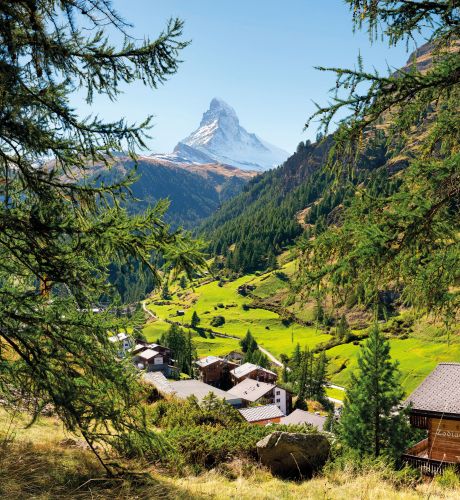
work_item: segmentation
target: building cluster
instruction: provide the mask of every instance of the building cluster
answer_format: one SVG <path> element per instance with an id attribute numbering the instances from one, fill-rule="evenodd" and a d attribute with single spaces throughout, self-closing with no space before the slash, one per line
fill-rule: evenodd
<path id="1" fill-rule="evenodd" d="M 109 337 L 109 341 L 115 345 L 118 357 L 123 358 L 130 355 L 134 364 L 139 370 L 145 370 L 145 372 L 160 372 L 169 377 L 173 377 L 178 375 L 178 371 L 174 364 L 174 360 L 172 357 L 172 351 L 168 348 L 155 343 L 151 343 L 140 341 L 134 342 L 133 338 L 125 333 L 119 333 L 119 334 Z"/>
<path id="2" fill-rule="evenodd" d="M 209 356 L 195 361 L 199 374 L 199 380 L 189 380 L 169 381 L 162 372 L 146 373 L 143 376 L 145 382 L 154 386 L 160 394 L 173 396 L 183 400 L 193 395 L 200 402 L 211 393 L 236 408 L 247 422 L 254 424 L 263 425 L 274 423 L 310 424 L 322 431 L 326 418 L 316 414 L 300 410 L 292 412 L 292 395 L 289 391 L 277 384 L 277 374 L 270 370 L 251 363 L 237 364 L 237 356 L 222 358 L 215 356 Z"/>

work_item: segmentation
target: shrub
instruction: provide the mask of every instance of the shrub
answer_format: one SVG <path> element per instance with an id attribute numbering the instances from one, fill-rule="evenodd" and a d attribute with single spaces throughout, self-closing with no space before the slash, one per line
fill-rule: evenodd
<path id="1" fill-rule="evenodd" d="M 211 319 L 210 324 L 211 326 L 216 327 L 223 326 L 221 325 L 225 324 L 225 319 L 223 316 L 219 315 L 220 316 L 216 316 Z"/>
<path id="2" fill-rule="evenodd" d="M 438 484 L 443 488 L 449 488 L 451 489 L 460 487 L 460 478 L 454 467 L 447 467 L 442 474 L 438 475 L 435 479 L 437 484 Z"/>

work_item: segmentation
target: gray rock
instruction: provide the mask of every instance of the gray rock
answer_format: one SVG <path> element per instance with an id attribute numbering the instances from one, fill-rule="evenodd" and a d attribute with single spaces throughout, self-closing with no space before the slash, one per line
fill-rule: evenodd
<path id="1" fill-rule="evenodd" d="M 276 431 L 262 439 L 257 444 L 257 451 L 262 464 L 270 468 L 271 472 L 276 475 L 286 478 L 307 478 L 311 477 L 313 473 L 324 465 L 329 455 L 330 449 L 330 444 L 325 435 L 317 433 L 304 434 L 300 433 L 292 433 Z"/>

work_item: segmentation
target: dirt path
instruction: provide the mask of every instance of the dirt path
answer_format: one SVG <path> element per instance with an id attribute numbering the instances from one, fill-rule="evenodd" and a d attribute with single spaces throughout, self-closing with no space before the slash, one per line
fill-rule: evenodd
<path id="1" fill-rule="evenodd" d="M 145 301 L 142 301 L 142 307 L 144 311 L 154 319 L 158 319 L 153 313 L 153 312 L 149 310 L 146 306 Z"/>

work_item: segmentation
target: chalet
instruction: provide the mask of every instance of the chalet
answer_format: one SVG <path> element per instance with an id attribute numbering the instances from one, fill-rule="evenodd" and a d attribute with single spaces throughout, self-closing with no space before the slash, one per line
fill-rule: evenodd
<path id="1" fill-rule="evenodd" d="M 275 383 L 277 379 L 277 374 L 272 371 L 251 363 L 244 363 L 244 364 L 235 368 L 230 371 L 232 381 L 235 385 L 248 378 L 264 382 L 271 383 Z"/>
<path id="2" fill-rule="evenodd" d="M 260 425 L 266 425 L 272 423 L 279 423 L 281 419 L 285 416 L 279 408 L 274 404 L 267 404 L 269 405 L 258 406 L 245 408 L 238 410 L 245 420 L 250 423 Z"/>
<path id="3" fill-rule="evenodd" d="M 419 468 L 427 474 L 432 475 L 439 473 L 447 466 L 456 466 L 460 472 L 460 363 L 440 363 L 409 397 L 406 402 L 409 406 L 410 423 L 414 427 L 427 430 L 427 437 L 405 452 L 403 459 L 411 465 Z"/>
<path id="4" fill-rule="evenodd" d="M 239 396 L 246 401 L 252 403 L 257 403 L 264 402 L 276 405 L 285 416 L 291 411 L 292 403 L 292 396 L 290 392 L 273 384 L 259 381 L 248 378 L 231 388 L 232 394 Z"/>
<path id="5" fill-rule="evenodd" d="M 134 344 L 133 340 L 130 336 L 125 333 L 119 333 L 110 337 L 109 336 L 109 340 L 116 348 L 118 357 L 125 357 L 127 352 L 131 349 Z"/>
<path id="6" fill-rule="evenodd" d="M 200 404 L 205 397 L 212 393 L 218 398 L 224 400 L 229 404 L 236 408 L 240 408 L 244 404 L 241 398 L 229 392 L 224 391 L 197 380 L 189 379 L 191 380 L 168 381 L 164 375 L 160 373 L 144 373 L 143 378 L 144 382 L 154 386 L 160 394 L 173 396 L 182 399 L 186 399 L 191 396 L 195 396 Z"/>
<path id="7" fill-rule="evenodd" d="M 231 385 L 230 380 L 230 371 L 239 365 L 215 356 L 208 356 L 195 361 L 199 371 L 199 379 L 203 382 L 216 387 L 223 387 L 227 388 Z"/>
<path id="8" fill-rule="evenodd" d="M 160 371 L 169 376 L 173 374 L 177 371 L 173 365 L 173 361 L 171 355 L 171 351 L 169 348 L 154 343 L 150 344 L 137 344 L 133 350 L 133 361 L 137 368 L 150 372 L 155 371 Z"/>
<path id="9" fill-rule="evenodd" d="M 318 431 L 322 431 L 327 418 L 318 414 L 306 411 L 299 409 L 295 409 L 292 413 L 285 417 L 281 418 L 280 424 L 287 425 L 302 425 L 306 424 L 317 428 Z"/>

